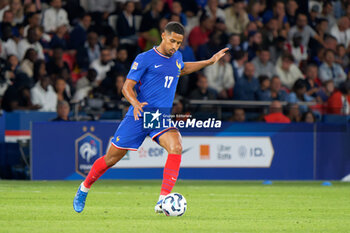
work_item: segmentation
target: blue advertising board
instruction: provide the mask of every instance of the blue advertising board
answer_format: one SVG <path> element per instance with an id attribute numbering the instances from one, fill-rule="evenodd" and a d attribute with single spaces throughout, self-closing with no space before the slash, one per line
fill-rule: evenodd
<path id="1" fill-rule="evenodd" d="M 1 168 L 4 164 L 5 158 L 5 112 L 1 112 L 0 110 L 0 166 Z"/>
<path id="2" fill-rule="evenodd" d="M 333 125 L 331 130 L 325 129 L 326 124 L 315 125 L 311 124 L 280 124 L 248 123 L 244 124 L 224 123 L 220 130 L 204 131 L 199 129 L 181 130 L 187 145 L 184 149 L 182 166 L 179 179 L 267 179 L 290 180 L 334 179 L 341 179 L 350 169 L 348 156 L 350 151 L 349 145 L 350 134 L 346 127 L 335 131 Z M 118 126 L 118 122 L 35 122 L 32 127 L 31 178 L 35 180 L 62 180 L 81 179 L 87 174 L 93 162 L 107 151 L 110 140 Z M 149 146 L 141 149 L 137 152 L 128 152 L 121 164 L 108 170 L 101 178 L 108 179 L 161 179 L 163 171 L 161 166 L 152 166 L 152 160 L 156 165 L 158 159 L 164 161 L 166 157 L 166 151 L 156 149 L 157 144 L 151 141 Z M 267 166 L 256 164 L 249 167 L 250 160 L 249 156 L 256 156 L 255 161 L 260 161 L 258 156 L 265 156 L 260 147 L 243 146 L 246 141 L 254 142 L 261 139 L 266 139 L 272 146 L 272 154 Z M 232 163 L 234 165 L 223 166 L 218 159 L 228 159 L 224 162 L 229 164 L 234 156 L 226 153 L 224 157 L 218 151 L 231 146 L 228 142 L 232 139 L 232 148 L 237 148 L 238 159 L 249 163 L 243 166 Z M 202 155 L 202 149 L 210 146 L 212 163 L 205 163 L 206 155 Z M 194 154 L 198 155 L 199 160 L 204 166 L 192 166 L 189 158 L 195 158 Z M 207 144 L 197 146 L 199 137 L 202 141 L 213 139 Z M 222 141 L 222 146 L 214 141 Z M 234 145 L 236 142 L 241 145 Z M 146 161 L 151 161 L 150 165 Z"/>

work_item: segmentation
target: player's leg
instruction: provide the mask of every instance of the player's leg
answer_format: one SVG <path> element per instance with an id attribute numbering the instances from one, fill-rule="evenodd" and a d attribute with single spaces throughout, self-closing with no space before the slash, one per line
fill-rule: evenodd
<path id="1" fill-rule="evenodd" d="M 161 203 L 164 197 L 171 192 L 177 180 L 179 172 L 181 160 L 182 146 L 182 139 L 180 134 L 178 130 L 174 129 L 165 132 L 164 134 L 160 135 L 158 140 L 160 145 L 167 150 L 168 154 L 167 160 L 164 168 L 163 175 L 163 179 L 159 199 L 155 208 L 155 212 L 162 212 L 161 207 Z"/>
<path id="2" fill-rule="evenodd" d="M 79 188 L 73 202 L 73 206 L 76 212 L 81 212 L 85 206 L 85 202 L 87 194 L 92 184 L 104 174 L 108 169 L 119 161 L 126 154 L 127 150 L 132 150 L 136 151 L 137 149 L 142 143 L 147 134 L 147 132 L 142 131 L 142 121 L 136 121 L 131 117 L 126 116 L 123 120 L 119 126 L 111 142 L 111 145 L 106 155 L 96 160 L 86 178 L 82 183 Z"/>
<path id="3" fill-rule="evenodd" d="M 98 179 L 111 167 L 124 157 L 127 152 L 127 150 L 119 149 L 111 145 L 106 155 L 101 157 L 95 161 L 86 178 L 81 184 L 79 187 L 73 202 L 73 206 L 75 211 L 79 213 L 83 211 L 85 205 L 85 201 L 89 190 L 92 184 Z"/>
<path id="4" fill-rule="evenodd" d="M 127 150 L 123 149 L 119 149 L 114 146 L 110 146 L 110 147 L 106 155 L 96 160 L 91 169 L 89 173 L 83 183 L 83 186 L 88 189 L 90 189 L 91 185 L 99 178 L 111 167 L 124 157 L 127 152 Z"/>

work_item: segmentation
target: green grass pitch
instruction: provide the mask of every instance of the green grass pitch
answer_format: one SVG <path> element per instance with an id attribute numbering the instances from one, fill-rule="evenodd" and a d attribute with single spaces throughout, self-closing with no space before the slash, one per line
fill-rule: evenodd
<path id="1" fill-rule="evenodd" d="M 334 182 L 332 186 L 322 186 L 320 182 L 275 182 L 271 185 L 264 186 L 261 182 L 201 181 L 179 181 L 173 191 L 183 194 L 187 200 L 188 209 L 183 217 L 169 217 L 154 213 L 154 205 L 157 200 L 161 181 L 132 181 L 100 180 L 92 188 L 88 196 L 85 210 L 79 214 L 74 212 L 72 205 L 73 198 L 80 182 L 76 181 L 35 182 L 27 181 L 0 181 L 0 232 L 75 232 L 100 232 L 104 233 L 111 232 L 160 232 L 164 233 L 175 232 L 179 233 L 186 232 L 200 233 L 205 232 L 255 232 L 259 233 L 266 232 L 323 232 L 350 232 L 350 184 L 346 183 Z"/>

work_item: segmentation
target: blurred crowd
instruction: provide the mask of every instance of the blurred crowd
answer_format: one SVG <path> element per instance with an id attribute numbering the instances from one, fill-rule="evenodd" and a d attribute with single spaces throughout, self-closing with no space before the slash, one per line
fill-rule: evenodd
<path id="1" fill-rule="evenodd" d="M 87 105 L 105 110 L 120 111 L 126 106 L 119 104 L 123 99 L 122 87 L 131 64 L 137 54 L 159 44 L 164 27 L 170 21 L 182 22 L 186 31 L 185 39 L 180 48 L 185 62 L 207 59 L 223 47 L 229 47 L 229 52 L 217 63 L 191 75 L 180 78 L 174 105 L 174 113 L 200 112 L 213 112 L 214 105 L 189 106 L 188 100 L 220 100 L 271 101 L 270 107 L 264 110 L 237 106 L 223 109 L 228 113 L 227 119 L 233 121 L 262 120 L 268 122 L 315 122 L 321 114 L 335 114 L 350 115 L 350 0 L 319 1 L 279 0 L 275 1 L 213 0 L 65 0 L 0 0 L 0 98 L 1 108 L 6 111 L 20 110 L 57 111 L 59 116 L 54 120 L 66 120 L 73 105 L 79 108 Z"/>

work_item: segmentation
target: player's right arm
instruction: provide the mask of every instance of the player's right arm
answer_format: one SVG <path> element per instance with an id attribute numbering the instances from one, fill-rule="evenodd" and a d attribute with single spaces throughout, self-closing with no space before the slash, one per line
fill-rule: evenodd
<path id="1" fill-rule="evenodd" d="M 137 99 L 135 94 L 134 87 L 135 86 L 137 82 L 133 80 L 127 78 L 123 86 L 122 92 L 124 96 L 128 101 L 134 108 L 133 112 L 135 121 L 136 120 L 139 120 L 139 118 L 141 115 L 143 111 L 143 107 L 149 103 L 145 102 L 140 103 Z"/>
<path id="2" fill-rule="evenodd" d="M 147 67 L 146 59 L 144 58 L 144 54 L 139 54 L 135 59 L 129 72 L 126 80 L 123 87 L 122 92 L 124 96 L 134 108 L 133 112 L 134 118 L 135 120 L 139 120 L 139 118 L 142 114 L 143 110 L 142 108 L 149 103 L 145 102 L 141 103 L 137 100 L 136 95 L 134 89 L 135 85 L 139 82 L 141 78 L 146 71 Z"/>

